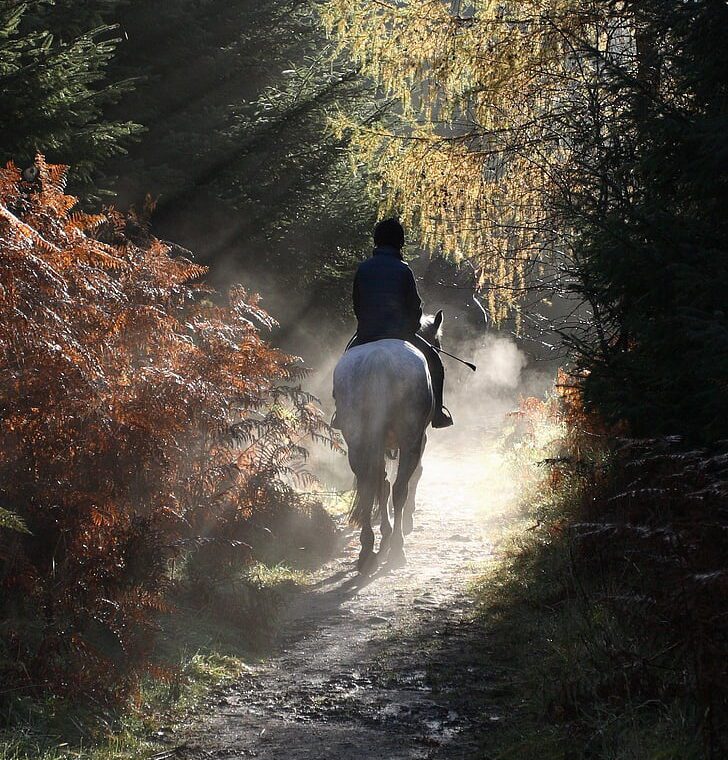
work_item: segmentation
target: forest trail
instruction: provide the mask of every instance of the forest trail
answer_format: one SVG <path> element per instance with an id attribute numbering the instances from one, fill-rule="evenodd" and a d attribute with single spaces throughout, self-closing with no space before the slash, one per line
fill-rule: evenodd
<path id="1" fill-rule="evenodd" d="M 215 696 L 208 714 L 186 730 L 183 758 L 257 758 L 283 760 L 408 760 L 418 758 L 461 758 L 469 756 L 479 724 L 501 719 L 482 710 L 483 698 L 474 700 L 477 691 L 485 693 L 495 685 L 472 667 L 472 647 L 484 645 L 476 627 L 470 623 L 472 604 L 466 586 L 493 552 L 487 525 L 489 495 L 505 487 L 494 453 L 442 441 L 452 449 L 430 448 L 425 455 L 425 471 L 418 493 L 415 529 L 406 544 L 408 563 L 406 568 L 364 580 L 356 575 L 355 562 L 359 548 L 358 535 L 350 530 L 340 556 L 321 569 L 312 588 L 296 599 L 284 622 L 277 652 L 234 685 Z"/>

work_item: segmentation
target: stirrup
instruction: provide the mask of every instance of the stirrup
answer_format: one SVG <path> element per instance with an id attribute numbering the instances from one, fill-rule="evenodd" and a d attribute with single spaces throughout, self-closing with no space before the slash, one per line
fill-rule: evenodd
<path id="1" fill-rule="evenodd" d="M 435 411 L 431 424 L 433 428 L 437 429 L 451 427 L 454 423 L 450 411 L 443 405 L 440 409 Z"/>

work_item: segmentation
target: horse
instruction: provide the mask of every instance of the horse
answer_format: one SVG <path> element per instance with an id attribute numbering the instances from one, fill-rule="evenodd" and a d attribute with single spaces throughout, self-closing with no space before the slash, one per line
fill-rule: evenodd
<path id="1" fill-rule="evenodd" d="M 405 565 L 404 536 L 412 532 L 416 488 L 422 473 L 421 461 L 426 441 L 426 431 L 434 412 L 434 399 L 430 375 L 424 355 L 412 343 L 396 339 L 382 339 L 354 347 L 346 351 L 335 367 L 333 381 L 337 423 L 348 447 L 348 461 L 356 479 L 355 496 L 349 515 L 350 522 L 361 529 L 361 547 L 357 567 L 361 574 L 368 575 L 375 571 L 380 562 L 386 559 L 389 567 L 396 568 Z M 419 333 L 426 341 L 439 348 L 443 313 L 423 316 Z M 376 505 L 380 522 L 381 538 L 379 552 L 374 552 L 374 533 L 370 522 Z M 386 477 L 385 460 L 387 456 L 398 459 L 397 474 L 392 488 Z M 390 524 L 389 509 L 390 489 L 392 497 L 394 525 Z"/>

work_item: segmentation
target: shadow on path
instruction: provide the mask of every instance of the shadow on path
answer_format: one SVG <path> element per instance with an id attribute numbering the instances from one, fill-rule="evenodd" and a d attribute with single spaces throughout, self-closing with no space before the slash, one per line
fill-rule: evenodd
<path id="1" fill-rule="evenodd" d="M 481 646 L 479 629 L 470 622 L 472 606 L 466 589 L 478 566 L 491 553 L 488 538 L 476 519 L 478 504 L 471 489 L 454 490 L 451 483 L 466 482 L 479 463 L 464 462 L 450 466 L 451 485 L 439 479 L 423 480 L 415 530 L 407 544 L 409 565 L 393 572 L 385 566 L 368 578 L 355 574 L 358 539 L 352 532 L 339 558 L 322 569 L 315 584 L 295 598 L 282 623 L 275 654 L 233 686 L 216 695 L 204 718 L 200 717 L 184 731 L 186 744 L 183 758 L 260 758 L 268 760 L 407 760 L 418 758 L 465 758 L 475 755 L 474 737 L 488 719 L 473 713 L 487 694 L 473 700 L 472 695 L 488 690 L 483 673 L 471 667 L 474 648 Z M 448 503 L 446 514 L 439 506 Z"/>

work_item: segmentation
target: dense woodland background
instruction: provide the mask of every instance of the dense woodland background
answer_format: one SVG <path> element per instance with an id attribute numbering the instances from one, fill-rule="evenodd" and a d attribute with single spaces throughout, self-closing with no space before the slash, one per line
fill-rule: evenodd
<path id="1" fill-rule="evenodd" d="M 326 125 L 329 109 L 340 107 L 355 113 L 368 87 L 344 61 L 331 63 L 328 43 L 311 2 L 292 0 L 271 3 L 198 1 L 167 3 L 96 1 L 4 3 L 2 152 L 24 168 L 40 150 L 51 160 L 71 165 L 70 191 L 80 192 L 86 205 L 98 197 L 125 208 L 132 204 L 141 209 L 148 194 L 156 203 L 154 222 L 158 235 L 194 252 L 197 261 L 213 264 L 212 281 L 224 288 L 239 280 L 266 294 L 266 306 L 292 326 L 304 314 L 309 324 L 341 320 L 348 307 L 346 282 L 366 242 L 376 213 L 362 178 L 351 174 L 344 142 Z"/>
<path id="2" fill-rule="evenodd" d="M 728 8 L 723 0 L 556 0 L 378 3 L 355 0 L 249 2 L 113 0 L 11 0 L 0 5 L 0 154 L 8 166 L 0 171 L 0 367 L 2 374 L 0 445 L 0 674 L 11 689 L 0 694 L 12 722 L 17 689 L 89 696 L 106 704 L 126 697 L 154 662 L 148 647 L 154 619 L 194 582 L 264 555 L 257 515 L 296 516 L 299 531 L 331 524 L 299 494 L 304 441 L 313 436 L 339 446 L 307 393 L 302 366 L 265 340 L 306 356 L 314 342 L 338 340 L 347 330 L 350 280 L 378 214 L 399 213 L 417 249 L 433 256 L 432 279 L 479 291 L 491 322 L 514 327 L 524 340 L 551 346 L 565 368 L 557 385 L 568 433 L 552 457 L 551 502 L 567 499 L 570 509 L 521 569 L 525 577 L 544 552 L 570 557 L 574 587 L 561 589 L 565 599 L 599 587 L 597 608 L 625 625 L 614 651 L 623 675 L 585 694 L 578 683 L 563 684 L 554 713 L 590 745 L 588 710 L 633 701 L 656 706 L 646 723 L 664 731 L 668 757 L 719 757 L 726 748 L 726 524 L 728 412 L 728 61 L 724 54 Z M 251 294 L 260 291 L 279 328 Z"/>

